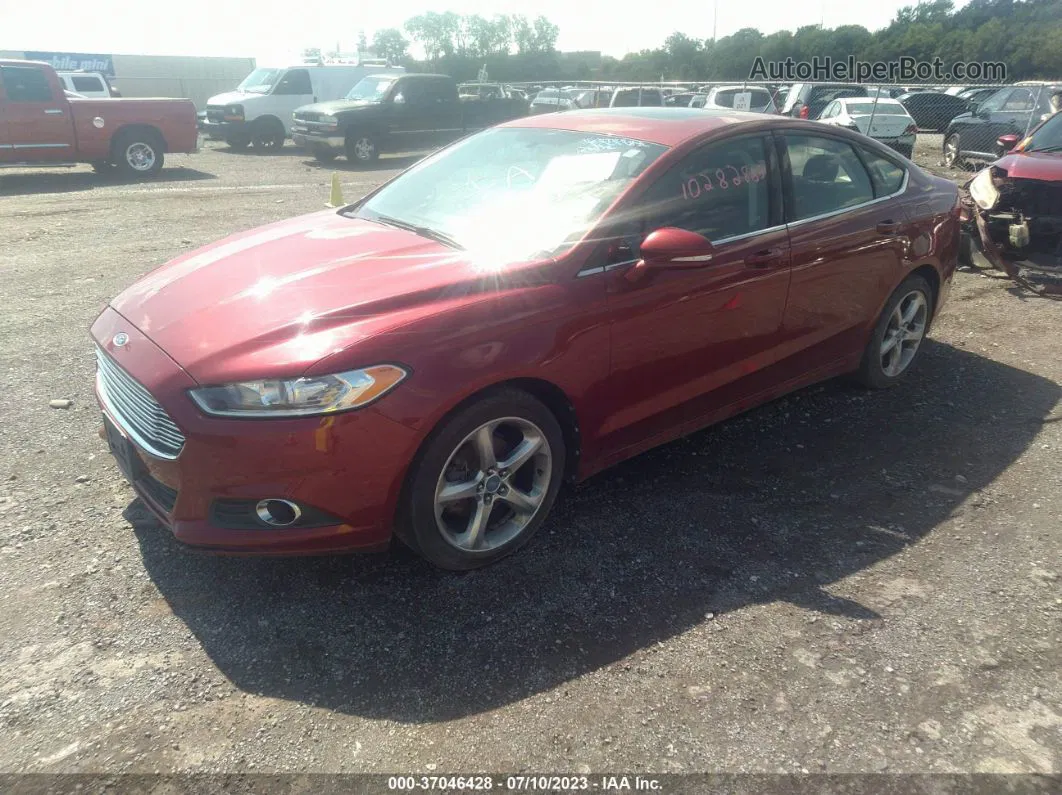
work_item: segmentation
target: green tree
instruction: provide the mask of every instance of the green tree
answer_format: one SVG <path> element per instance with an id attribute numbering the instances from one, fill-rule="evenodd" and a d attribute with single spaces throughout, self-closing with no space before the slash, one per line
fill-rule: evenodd
<path id="1" fill-rule="evenodd" d="M 386 58 L 393 64 L 408 58 L 409 42 L 397 28 L 387 28 L 376 31 L 373 40 L 373 49 L 378 56 Z"/>

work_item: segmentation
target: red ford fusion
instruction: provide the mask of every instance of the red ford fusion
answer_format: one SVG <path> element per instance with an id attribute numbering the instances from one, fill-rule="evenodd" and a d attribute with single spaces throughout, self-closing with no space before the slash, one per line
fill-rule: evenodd
<path id="1" fill-rule="evenodd" d="M 695 109 L 633 108 L 532 116 L 472 135 L 429 157 L 352 205 L 266 226 L 181 257 L 146 276 L 113 300 L 91 327 L 98 361 L 96 388 L 110 450 L 142 499 L 181 542 L 218 551 L 269 554 L 318 553 L 382 548 L 396 536 L 439 567 L 465 570 L 490 563 L 524 545 L 546 518 L 564 481 L 581 480 L 623 459 L 820 380 L 849 373 L 871 388 L 889 387 L 907 375 L 949 290 L 959 245 L 958 189 L 858 133 L 788 118 Z"/>

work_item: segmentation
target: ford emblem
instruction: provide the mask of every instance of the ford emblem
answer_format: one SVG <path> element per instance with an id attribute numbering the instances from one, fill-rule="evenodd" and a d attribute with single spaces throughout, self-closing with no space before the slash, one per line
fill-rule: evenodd
<path id="1" fill-rule="evenodd" d="M 128 343 L 129 339 L 128 335 L 124 332 L 118 332 L 113 338 L 112 342 L 115 347 L 123 347 Z"/>

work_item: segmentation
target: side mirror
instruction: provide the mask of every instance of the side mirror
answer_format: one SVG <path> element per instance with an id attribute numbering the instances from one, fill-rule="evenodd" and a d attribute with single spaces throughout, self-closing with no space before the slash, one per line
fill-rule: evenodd
<path id="1" fill-rule="evenodd" d="M 643 241 L 640 247 L 641 259 L 626 274 L 628 281 L 637 282 L 654 270 L 686 269 L 703 267 L 711 263 L 714 256 L 714 249 L 710 241 L 698 233 L 674 227 L 664 227 L 651 232 Z"/>
<path id="2" fill-rule="evenodd" d="M 1001 148 L 1004 153 L 1008 152 L 1016 146 L 1020 138 L 1017 134 L 1010 133 L 1002 135 L 998 138 L 996 143 Z"/>

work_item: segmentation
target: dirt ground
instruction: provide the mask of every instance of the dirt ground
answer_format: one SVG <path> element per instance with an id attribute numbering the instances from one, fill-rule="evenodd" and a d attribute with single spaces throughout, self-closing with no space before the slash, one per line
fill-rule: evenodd
<path id="1" fill-rule="evenodd" d="M 182 548 L 138 506 L 99 437 L 88 326 L 108 299 L 160 262 L 231 232 L 324 207 L 330 173 L 293 151 L 264 158 L 211 146 L 196 156 L 172 156 L 161 180 L 139 186 L 101 180 L 89 170 L 0 172 L 0 578 L 0 772 L 308 771 L 445 772 L 1062 772 L 1062 387 L 1062 303 L 1023 295 L 1004 278 L 961 272 L 915 375 L 899 389 L 871 394 L 836 381 L 818 386 L 626 463 L 563 495 L 554 515 L 527 550 L 491 569 L 467 575 L 441 574 L 407 554 L 276 560 L 213 557 Z M 336 165 L 349 200 L 412 161 L 398 157 L 367 173 Z M 939 136 L 923 136 L 920 158 L 939 158 Z"/>

